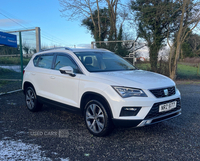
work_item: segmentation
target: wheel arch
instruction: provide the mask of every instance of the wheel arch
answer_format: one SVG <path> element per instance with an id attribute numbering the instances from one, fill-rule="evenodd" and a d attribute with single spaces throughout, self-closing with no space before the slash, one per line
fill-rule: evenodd
<path id="1" fill-rule="evenodd" d="M 25 95 L 25 92 L 28 87 L 32 87 L 36 93 L 34 86 L 33 85 L 33 84 L 27 81 L 23 83 L 23 92 Z"/>
<path id="2" fill-rule="evenodd" d="M 84 108 L 87 102 L 92 99 L 96 99 L 101 101 L 108 111 L 109 116 L 112 118 L 113 118 L 113 116 L 112 111 L 110 105 L 105 97 L 98 93 L 92 92 L 86 92 L 82 95 L 81 99 L 80 104 L 81 111 L 83 115 L 84 109 Z"/>

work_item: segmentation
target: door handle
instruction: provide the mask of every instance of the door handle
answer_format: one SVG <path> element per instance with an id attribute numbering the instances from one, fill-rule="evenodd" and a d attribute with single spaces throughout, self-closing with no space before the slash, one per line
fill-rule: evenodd
<path id="1" fill-rule="evenodd" d="M 33 75 L 35 75 L 35 73 L 30 73 Z"/>
<path id="2" fill-rule="evenodd" d="M 54 76 L 50 76 L 51 79 L 55 79 L 55 77 Z"/>

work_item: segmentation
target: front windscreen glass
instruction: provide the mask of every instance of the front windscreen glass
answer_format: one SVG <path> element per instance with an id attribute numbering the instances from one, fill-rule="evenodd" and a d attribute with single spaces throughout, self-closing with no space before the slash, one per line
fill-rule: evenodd
<path id="1" fill-rule="evenodd" d="M 101 72 L 114 71 L 131 70 L 135 70 L 136 68 L 128 62 L 119 56 L 111 52 L 75 52 L 76 55 L 80 60 L 85 67 L 89 72 Z"/>

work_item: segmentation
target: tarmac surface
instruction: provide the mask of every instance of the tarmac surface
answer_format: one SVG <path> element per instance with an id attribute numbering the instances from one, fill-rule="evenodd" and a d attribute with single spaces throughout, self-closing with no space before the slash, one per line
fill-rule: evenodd
<path id="1" fill-rule="evenodd" d="M 44 106 L 40 112 L 33 113 L 26 109 L 24 99 L 24 94 L 20 92 L 13 93 L 0 96 L 0 160 L 63 160 L 115 160 L 139 160 L 166 161 L 171 160 L 176 161 L 189 161 L 193 160 L 196 161 L 200 160 L 200 85 L 194 84 L 179 84 L 177 86 L 182 95 L 182 115 L 173 119 L 153 125 L 139 128 L 116 128 L 108 137 L 95 137 L 90 134 L 86 128 L 83 117 L 81 116 L 48 106 Z"/>

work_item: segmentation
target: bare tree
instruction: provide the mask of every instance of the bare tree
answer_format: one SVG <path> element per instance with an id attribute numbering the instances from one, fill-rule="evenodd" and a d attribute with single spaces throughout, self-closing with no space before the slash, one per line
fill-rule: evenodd
<path id="1" fill-rule="evenodd" d="M 200 20 L 200 14 L 199 10 L 200 4 L 199 0 L 197 0 L 194 2 L 191 0 L 178 0 L 181 5 L 181 6 L 178 10 L 174 11 L 174 13 L 179 12 L 177 11 L 181 10 L 181 16 L 179 22 L 179 29 L 176 35 L 175 41 L 171 44 L 170 45 L 169 38 L 169 34 L 171 33 L 168 33 L 168 36 L 167 41 L 170 48 L 169 61 L 169 75 L 171 79 L 176 79 L 177 62 L 179 58 L 180 54 L 181 45 L 184 41 L 189 33 L 199 24 Z M 190 28 L 190 30 L 186 30 L 189 28 Z"/>
<path id="2" fill-rule="evenodd" d="M 109 40 L 110 39 L 111 41 L 114 37 L 115 40 L 117 40 L 117 31 L 116 27 L 117 15 L 118 4 L 119 0 L 106 0 L 108 7 L 108 8 L 110 12 L 111 27 L 110 32 L 111 32 Z"/>
<path id="3" fill-rule="evenodd" d="M 92 22 L 94 26 L 95 33 L 94 37 L 97 38 L 95 37 L 100 36 L 96 34 L 99 29 L 99 34 L 102 32 L 101 31 L 100 24 L 98 29 L 97 29 L 93 15 L 93 13 L 97 8 L 98 12 L 98 20 L 100 20 L 99 15 L 99 4 L 100 0 L 59 0 L 60 4 L 60 6 L 63 8 L 59 11 L 61 12 L 63 17 L 68 17 L 68 19 L 73 20 L 71 19 L 81 17 L 82 19 L 85 18 L 91 18 Z M 100 21 L 98 21 L 99 25 L 100 23 Z"/>
<path id="4" fill-rule="evenodd" d="M 25 54 L 29 54 L 30 50 L 30 47 L 25 41 L 22 46 L 23 50 L 24 50 Z"/>
<path id="5" fill-rule="evenodd" d="M 194 54 L 196 56 L 200 55 L 200 47 L 199 49 L 200 45 L 200 36 L 196 34 L 192 34 L 188 39 L 187 41 L 191 43 L 190 44 L 192 49 L 192 51 Z"/>
<path id="6" fill-rule="evenodd" d="M 36 48 L 32 48 L 31 50 L 31 54 L 33 54 L 37 53 L 37 52 Z"/>
<path id="7" fill-rule="evenodd" d="M 101 34 L 101 23 L 100 19 L 101 21 L 100 17 L 99 4 L 98 0 L 96 0 L 97 7 L 98 17 L 98 23 L 99 35 L 98 34 L 100 40 Z"/>
<path id="8" fill-rule="evenodd" d="M 117 17 L 118 5 L 120 5 L 122 4 L 119 4 L 119 0 L 59 0 L 60 4 L 60 6 L 63 8 L 59 11 L 63 14 L 60 16 L 64 17 L 68 17 L 68 19 L 72 20 L 76 18 L 86 19 L 89 18 L 91 19 L 94 27 L 94 36 L 95 40 L 100 41 L 101 33 L 101 22 L 100 9 L 107 8 L 109 12 L 110 22 L 109 40 L 117 40 L 117 27 L 116 29 Z M 94 17 L 94 12 L 97 11 L 97 17 Z M 98 23 L 95 23 L 95 20 L 98 19 Z"/>

